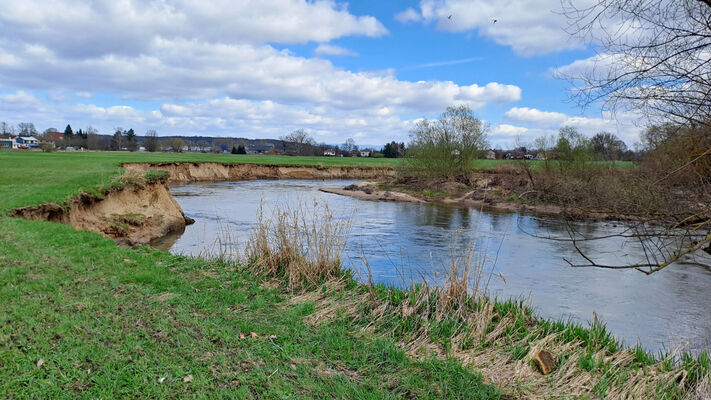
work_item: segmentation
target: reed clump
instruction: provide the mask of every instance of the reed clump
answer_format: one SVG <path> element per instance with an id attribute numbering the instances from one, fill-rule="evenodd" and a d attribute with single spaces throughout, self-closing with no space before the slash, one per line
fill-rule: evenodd
<path id="1" fill-rule="evenodd" d="M 265 218 L 263 204 L 259 209 L 257 221 L 248 239 L 245 253 L 249 267 L 268 277 L 285 278 L 290 290 L 309 288 L 330 279 L 341 278 L 344 274 L 340 257 L 351 229 L 350 218 L 337 218 L 327 205 L 320 205 L 315 201 L 310 207 L 300 204 L 294 208 L 276 209 L 271 218 Z"/>

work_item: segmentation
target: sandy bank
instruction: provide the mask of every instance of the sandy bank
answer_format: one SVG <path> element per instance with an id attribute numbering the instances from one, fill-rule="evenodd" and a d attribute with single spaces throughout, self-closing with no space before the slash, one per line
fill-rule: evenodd
<path id="1" fill-rule="evenodd" d="M 126 163 L 121 166 L 128 171 L 146 171 L 150 169 L 169 172 L 168 184 L 181 184 L 204 181 L 235 181 L 261 179 L 374 179 L 395 177 L 395 172 L 392 168 L 374 167 L 328 167 L 306 166 L 267 165 L 249 164 L 226 164 L 211 162 L 201 163 Z"/>

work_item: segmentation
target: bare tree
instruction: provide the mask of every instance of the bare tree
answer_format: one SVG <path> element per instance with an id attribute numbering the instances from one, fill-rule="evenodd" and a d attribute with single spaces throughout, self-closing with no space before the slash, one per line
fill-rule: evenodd
<path id="1" fill-rule="evenodd" d="M 7 135 L 14 135 L 15 133 L 15 128 L 10 124 L 4 121 L 3 121 L 1 122 L 0 123 L 0 134 Z"/>
<path id="2" fill-rule="evenodd" d="M 316 145 L 315 140 L 303 129 L 298 129 L 293 131 L 289 134 L 285 136 L 280 137 L 281 141 L 291 144 L 294 149 L 295 153 L 299 155 L 310 155 L 312 147 Z"/>
<path id="3" fill-rule="evenodd" d="M 144 139 L 144 144 L 147 151 L 152 152 L 160 151 L 160 142 L 158 138 L 156 130 L 150 129 L 146 131 Z"/>
<path id="4" fill-rule="evenodd" d="M 711 113 L 711 64 L 709 58 L 711 47 L 711 0 L 682 0 L 678 1 L 658 0 L 599 0 L 589 7 L 578 7 L 575 0 L 564 0 L 563 8 L 571 23 L 569 28 L 572 34 L 591 40 L 599 45 L 598 55 L 590 60 L 592 64 L 589 68 L 562 74 L 576 83 L 576 97 L 583 106 L 601 101 L 608 110 L 639 110 L 649 117 L 682 123 L 709 124 Z"/>
<path id="5" fill-rule="evenodd" d="M 596 0 L 591 6 L 579 7 L 576 0 L 563 0 L 564 13 L 569 17 L 571 34 L 591 40 L 599 46 L 598 54 L 587 62 L 586 67 L 562 69 L 562 75 L 572 81 L 576 87 L 575 96 L 582 106 L 601 103 L 604 109 L 615 111 L 634 111 L 642 114 L 651 122 L 665 124 L 648 132 L 643 139 L 655 155 L 664 155 L 664 149 L 673 146 L 676 152 L 662 162 L 654 161 L 662 169 L 658 175 L 637 177 L 648 180 L 640 197 L 654 199 L 666 197 L 690 205 L 684 210 L 650 214 L 643 223 L 633 224 L 624 233 L 607 236 L 637 240 L 646 258 L 638 263 L 605 264 L 586 253 L 580 243 L 601 238 L 582 237 L 572 228 L 569 237 L 583 260 L 570 265 L 609 268 L 634 268 L 647 273 L 656 272 L 702 249 L 711 253 L 711 212 L 708 207 L 710 188 L 709 178 L 711 151 L 708 132 L 711 123 L 711 0 Z M 687 193 L 695 195 L 690 199 L 685 198 Z M 684 175 L 693 177 L 685 182 Z"/>
<path id="6" fill-rule="evenodd" d="M 20 136 L 34 136 L 38 134 L 38 132 L 34 124 L 35 123 L 29 123 L 23 122 L 18 124 L 18 131 Z"/>

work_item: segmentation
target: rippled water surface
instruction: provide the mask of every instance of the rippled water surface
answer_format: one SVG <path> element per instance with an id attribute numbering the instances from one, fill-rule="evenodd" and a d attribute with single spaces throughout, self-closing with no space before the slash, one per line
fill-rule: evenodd
<path id="1" fill-rule="evenodd" d="M 490 296 L 502 298 L 519 297 L 529 299 L 539 315 L 549 318 L 570 319 L 587 325 L 595 312 L 613 333 L 628 345 L 640 343 L 650 350 L 669 349 L 687 341 L 693 351 L 711 347 L 711 270 L 693 263 L 677 264 L 650 276 L 631 270 L 619 271 L 570 267 L 562 258 L 576 259 L 577 253 L 570 243 L 537 238 L 531 235 L 566 237 L 566 228 L 559 220 L 515 213 L 499 214 L 458 207 L 362 201 L 318 191 L 323 187 L 344 187 L 353 181 L 282 180 L 278 181 L 259 180 L 174 186 L 171 190 L 186 214 L 197 221 L 180 236 L 166 239 L 163 246 L 175 253 L 194 255 L 215 252 L 219 242 L 243 249 L 261 202 L 267 216 L 275 206 L 292 208 L 300 204 L 311 210 L 314 201 L 328 205 L 336 216 L 352 218 L 353 227 L 344 256 L 344 263 L 363 279 L 366 275 L 362 258 L 367 258 L 375 281 L 400 286 L 423 279 L 437 282 L 447 269 L 454 236 L 471 243 L 486 265 L 485 279 Z M 613 238 L 584 243 L 587 251 L 610 263 L 639 259 L 639 248 Z M 591 235 L 605 235 L 622 229 L 612 223 L 591 223 L 577 224 L 576 229 Z"/>

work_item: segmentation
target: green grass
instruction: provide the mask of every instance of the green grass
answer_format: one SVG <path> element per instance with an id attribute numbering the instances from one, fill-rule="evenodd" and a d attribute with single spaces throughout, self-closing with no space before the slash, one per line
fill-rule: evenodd
<path id="1" fill-rule="evenodd" d="M 451 360 L 412 361 L 387 337 L 362 332 L 363 327 L 349 318 L 336 318 L 314 327 L 306 324 L 304 318 L 315 311 L 313 302 L 289 304 L 289 295 L 282 287 L 264 286 L 259 278 L 229 263 L 184 258 L 145 248 L 135 250 L 119 248 L 110 240 L 63 225 L 1 217 L 0 238 L 0 398 L 185 398 L 458 398 L 491 399 L 501 398 L 497 390 L 483 383 L 480 374 Z M 258 339 L 240 339 L 240 334 L 258 333 Z"/>

